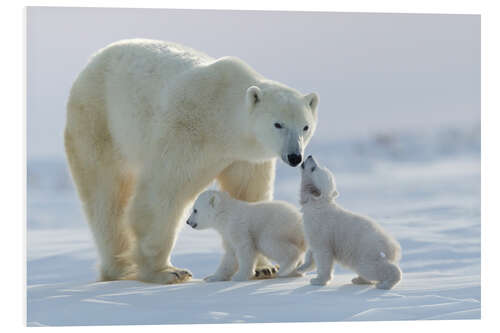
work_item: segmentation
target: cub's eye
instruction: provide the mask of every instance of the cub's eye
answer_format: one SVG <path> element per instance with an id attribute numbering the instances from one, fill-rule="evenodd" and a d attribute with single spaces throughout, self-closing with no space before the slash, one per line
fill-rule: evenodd
<path id="1" fill-rule="evenodd" d="M 309 128 L 310 127 L 306 125 L 303 129 L 303 131 L 307 131 Z"/>
<path id="2" fill-rule="evenodd" d="M 282 128 L 282 125 L 279 123 L 274 123 L 274 127 L 280 129 Z"/>
<path id="3" fill-rule="evenodd" d="M 197 209 L 195 209 L 192 211 L 196 214 L 197 213 Z"/>
<path id="4" fill-rule="evenodd" d="M 311 172 L 314 172 L 316 168 L 315 166 L 311 168 Z"/>

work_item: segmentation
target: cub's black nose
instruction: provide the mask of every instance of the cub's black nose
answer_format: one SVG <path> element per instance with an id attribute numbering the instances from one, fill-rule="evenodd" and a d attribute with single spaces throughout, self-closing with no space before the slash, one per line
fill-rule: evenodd
<path id="1" fill-rule="evenodd" d="M 302 156 L 299 154 L 290 154 L 288 155 L 287 156 L 288 160 L 290 165 L 294 167 L 301 163 L 302 161 Z"/>
<path id="2" fill-rule="evenodd" d="M 313 158 L 312 157 L 312 155 L 310 155 L 306 158 L 309 159 Z"/>

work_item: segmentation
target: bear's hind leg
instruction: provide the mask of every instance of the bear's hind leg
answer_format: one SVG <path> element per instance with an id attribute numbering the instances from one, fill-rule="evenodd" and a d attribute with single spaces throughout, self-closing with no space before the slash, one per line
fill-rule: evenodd
<path id="1" fill-rule="evenodd" d="M 97 134 L 86 137 L 81 134 L 75 138 L 67 129 L 65 135 L 65 145 L 67 157 L 72 175 L 74 180 L 96 244 L 100 258 L 100 280 L 104 281 L 128 278 L 133 271 L 133 265 L 129 256 L 129 252 L 131 245 L 131 237 L 128 226 L 125 222 L 125 211 L 133 186 L 133 176 L 120 168 L 119 163 L 119 157 L 115 156 L 111 147 L 111 140 L 103 140 L 96 142 Z M 103 132 L 99 133 L 101 137 L 107 135 Z"/>

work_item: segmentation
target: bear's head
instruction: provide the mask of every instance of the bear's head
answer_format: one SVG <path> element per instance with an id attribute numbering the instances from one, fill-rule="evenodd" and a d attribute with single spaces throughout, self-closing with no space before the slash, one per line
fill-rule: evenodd
<path id="1" fill-rule="evenodd" d="M 192 212 L 190 216 L 187 221 L 188 226 L 189 225 L 194 229 L 201 230 L 214 227 L 217 217 L 218 210 L 221 200 L 225 197 L 225 193 L 213 190 L 209 190 L 204 192 L 199 195 L 194 204 Z"/>
<path id="2" fill-rule="evenodd" d="M 316 128 L 317 116 L 318 96 L 314 93 L 303 95 L 292 89 L 275 82 L 265 82 L 260 84 L 260 87 L 252 86 L 247 89 L 246 96 L 246 102 L 251 121 L 251 125 L 256 139 L 264 149 L 269 156 L 279 156 L 286 163 L 293 167 L 302 163 L 304 151 Z"/>
<path id="3" fill-rule="evenodd" d="M 335 180 L 333 174 L 325 167 L 320 166 L 311 155 L 301 164 L 302 171 L 302 175 L 300 195 L 300 200 L 301 204 L 306 204 L 307 202 L 322 201 L 330 202 L 339 196 L 336 187 Z"/>

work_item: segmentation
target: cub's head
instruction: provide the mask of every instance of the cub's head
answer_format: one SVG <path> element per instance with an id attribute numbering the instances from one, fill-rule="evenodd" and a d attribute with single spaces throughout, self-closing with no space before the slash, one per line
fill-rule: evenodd
<path id="1" fill-rule="evenodd" d="M 262 83 L 260 87 L 252 86 L 247 89 L 246 96 L 246 104 L 251 116 L 254 133 L 258 141 L 264 148 L 269 156 L 279 156 L 286 163 L 293 167 L 302 163 L 304 151 L 316 128 L 317 116 L 318 96 L 314 93 L 303 95 L 292 89 L 274 82 Z"/>
<path id="2" fill-rule="evenodd" d="M 310 202 L 321 201 L 330 202 L 338 196 L 334 177 L 332 173 L 325 167 L 320 166 L 311 155 L 301 164 L 302 171 L 302 175 L 300 197 L 301 205 Z"/>
<path id="3" fill-rule="evenodd" d="M 187 224 L 191 226 L 194 230 L 195 229 L 201 230 L 213 227 L 216 220 L 219 206 L 222 199 L 223 199 L 224 193 L 217 191 L 209 190 L 211 191 L 206 191 L 199 195 L 194 204 L 192 212 L 190 216 L 187 221 Z"/>

